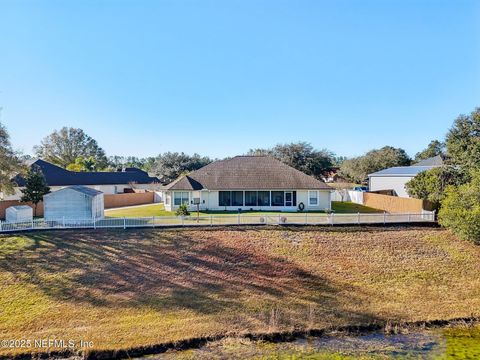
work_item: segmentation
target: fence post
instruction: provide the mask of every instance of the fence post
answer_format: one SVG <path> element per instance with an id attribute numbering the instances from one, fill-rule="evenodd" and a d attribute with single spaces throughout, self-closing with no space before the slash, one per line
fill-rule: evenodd
<path id="1" fill-rule="evenodd" d="M 331 224 L 333 227 L 334 223 L 334 212 L 332 212 L 331 214 L 330 221 L 331 219 Z"/>
<path id="2" fill-rule="evenodd" d="M 383 222 L 385 226 L 386 223 L 386 211 L 384 211 L 383 216 Z"/>
<path id="3" fill-rule="evenodd" d="M 307 218 L 308 214 L 306 211 L 305 216 L 305 225 L 308 225 L 308 216 Z"/>
<path id="4" fill-rule="evenodd" d="M 408 222 L 410 222 L 411 221 L 410 214 L 409 212 L 408 214 Z"/>
<path id="5" fill-rule="evenodd" d="M 237 218 L 237 225 L 240 225 L 240 213 L 238 213 Z"/>
<path id="6" fill-rule="evenodd" d="M 181 218 L 182 222 L 182 226 L 184 226 L 184 217 L 182 214 Z"/>
<path id="7" fill-rule="evenodd" d="M 282 215 L 278 214 L 278 218 L 277 223 L 280 224 L 281 222 L 281 216 Z"/>
<path id="8" fill-rule="evenodd" d="M 210 226 L 213 226 L 213 215 L 210 215 Z"/>
<path id="9" fill-rule="evenodd" d="M 361 224 L 360 223 L 360 214 L 358 211 L 357 216 L 357 225 Z"/>
<path id="10" fill-rule="evenodd" d="M 94 229 L 96 229 L 96 220 L 94 215 L 93 220 Z"/>
<path id="11" fill-rule="evenodd" d="M 32 216 L 31 224 L 31 228 L 34 229 L 34 220 Z"/>
<path id="12" fill-rule="evenodd" d="M 126 227 L 126 219 L 124 216 L 123 221 L 123 228 L 125 231 Z"/>
<path id="13" fill-rule="evenodd" d="M 155 227 L 155 216 L 152 216 L 152 227 L 156 228 Z"/>
<path id="14" fill-rule="evenodd" d="M 3 229 L 2 227 L 3 221 L 0 220 L 0 231 L 4 230 Z"/>
<path id="15" fill-rule="evenodd" d="M 65 228 L 65 216 L 63 216 L 62 223 L 62 227 Z"/>

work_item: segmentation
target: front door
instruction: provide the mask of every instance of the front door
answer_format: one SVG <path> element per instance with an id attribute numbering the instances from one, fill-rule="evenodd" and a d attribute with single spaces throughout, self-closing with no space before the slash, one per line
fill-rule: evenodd
<path id="1" fill-rule="evenodd" d="M 292 192 L 285 192 L 285 206 L 293 206 L 293 197 Z"/>

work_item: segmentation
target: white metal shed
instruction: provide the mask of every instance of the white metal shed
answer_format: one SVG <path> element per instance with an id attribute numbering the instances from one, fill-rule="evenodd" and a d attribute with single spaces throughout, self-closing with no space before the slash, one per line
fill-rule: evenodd
<path id="1" fill-rule="evenodd" d="M 32 221 L 33 217 L 33 210 L 30 206 L 26 205 L 20 205 L 16 206 L 12 206 L 7 208 L 5 212 L 6 220 L 8 222 L 23 222 Z"/>
<path id="2" fill-rule="evenodd" d="M 59 220 L 63 219 L 74 220 L 99 219 L 104 217 L 104 196 L 103 192 L 83 186 L 77 185 L 73 186 L 69 186 L 48 194 L 44 196 L 44 218 L 47 220 Z"/>

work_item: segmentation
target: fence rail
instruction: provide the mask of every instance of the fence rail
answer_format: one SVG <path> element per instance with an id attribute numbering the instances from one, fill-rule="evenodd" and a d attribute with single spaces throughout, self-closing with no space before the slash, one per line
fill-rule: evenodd
<path id="1" fill-rule="evenodd" d="M 166 217 L 122 218 L 80 219 L 64 219 L 50 220 L 38 219 L 22 222 L 6 222 L 0 221 L 0 232 L 58 229 L 91 229 L 118 228 L 122 229 L 144 227 L 163 227 L 212 226 L 239 225 L 347 225 L 376 224 L 415 223 L 435 222 L 435 212 L 425 211 L 421 213 L 368 213 L 346 214 L 298 213 L 266 214 L 256 214 L 208 215 L 181 217 Z"/>

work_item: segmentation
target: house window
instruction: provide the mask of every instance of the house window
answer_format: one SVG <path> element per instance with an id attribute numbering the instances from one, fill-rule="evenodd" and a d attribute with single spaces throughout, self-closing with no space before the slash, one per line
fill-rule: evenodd
<path id="1" fill-rule="evenodd" d="M 319 200 L 319 192 L 317 191 L 309 191 L 309 205 L 312 206 L 318 206 Z"/>
<path id="2" fill-rule="evenodd" d="M 245 206 L 257 206 L 257 191 L 245 191 Z"/>
<path id="3" fill-rule="evenodd" d="M 231 192 L 229 191 L 219 191 L 219 206 L 231 206 Z"/>
<path id="4" fill-rule="evenodd" d="M 178 206 L 184 203 L 188 204 L 189 202 L 189 193 L 187 192 L 174 192 L 174 205 L 177 206 Z"/>
<path id="5" fill-rule="evenodd" d="M 268 191 L 258 191 L 257 195 L 258 201 L 258 206 L 270 206 L 270 192 Z"/>
<path id="6" fill-rule="evenodd" d="M 274 206 L 285 206 L 284 193 L 283 191 L 272 191 L 271 194 L 272 197 L 271 201 L 271 205 Z"/>
<path id="7" fill-rule="evenodd" d="M 232 206 L 243 206 L 243 191 L 232 191 Z"/>

